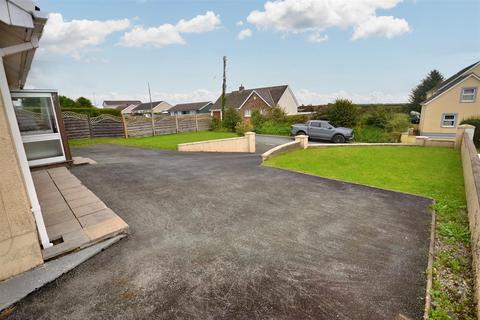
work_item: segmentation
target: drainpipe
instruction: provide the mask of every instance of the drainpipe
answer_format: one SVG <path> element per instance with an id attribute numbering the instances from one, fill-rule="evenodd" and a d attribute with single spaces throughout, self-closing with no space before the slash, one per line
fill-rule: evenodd
<path id="1" fill-rule="evenodd" d="M 11 97 L 3 61 L 3 57 L 9 55 L 14 54 L 33 49 L 38 48 L 38 37 L 32 37 L 32 41 L 8 47 L 0 48 L 0 93 L 4 101 L 6 114 L 10 125 L 10 129 L 16 150 L 24 181 L 31 205 L 31 209 L 35 219 L 41 244 L 44 249 L 53 246 L 49 239 L 46 229 L 37 195 L 28 163 L 16 117 Z"/>

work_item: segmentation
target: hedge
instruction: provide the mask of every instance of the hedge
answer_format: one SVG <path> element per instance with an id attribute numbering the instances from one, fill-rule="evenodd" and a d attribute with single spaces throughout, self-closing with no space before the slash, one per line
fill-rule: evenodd
<path id="1" fill-rule="evenodd" d="M 473 140 L 476 147 L 479 148 L 480 148 L 480 118 L 467 118 L 462 121 L 461 124 L 467 124 L 475 126 L 475 131 Z"/>
<path id="2" fill-rule="evenodd" d="M 121 117 L 121 111 L 116 109 L 106 108 L 62 108 L 61 110 L 62 112 L 69 111 L 88 115 L 91 117 L 96 117 L 102 114 L 108 114 Z"/>

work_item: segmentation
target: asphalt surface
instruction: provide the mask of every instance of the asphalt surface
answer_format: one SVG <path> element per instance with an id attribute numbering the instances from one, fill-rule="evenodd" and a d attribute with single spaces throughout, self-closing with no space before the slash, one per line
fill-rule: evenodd
<path id="1" fill-rule="evenodd" d="M 182 153 L 108 145 L 74 149 L 74 154 L 93 158 L 99 164 L 72 168 L 72 172 L 130 225 L 131 235 L 20 302 L 10 317 L 16 319 L 392 319 L 401 314 L 416 320 L 423 314 L 430 221 L 429 199 L 346 183 L 260 166 L 259 156 L 254 154 L 212 154 Z"/>
<path id="2" fill-rule="evenodd" d="M 289 137 L 287 136 L 283 137 L 275 136 L 263 135 L 259 135 L 257 134 L 255 138 L 256 138 L 256 153 L 258 154 L 262 154 L 267 151 L 279 145 L 290 142 L 294 141 L 294 137 Z"/>

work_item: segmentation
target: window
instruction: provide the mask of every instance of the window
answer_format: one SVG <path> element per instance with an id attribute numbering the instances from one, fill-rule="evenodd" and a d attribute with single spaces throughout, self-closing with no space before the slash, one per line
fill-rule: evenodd
<path id="1" fill-rule="evenodd" d="M 441 126 L 444 127 L 455 127 L 456 125 L 456 119 L 457 115 L 455 114 L 443 114 L 442 117 L 442 121 Z"/>
<path id="2" fill-rule="evenodd" d="M 309 125 L 312 127 L 321 127 L 321 123 L 317 121 L 311 121 Z"/>
<path id="3" fill-rule="evenodd" d="M 473 88 L 469 87 L 471 88 L 462 88 L 461 97 L 460 101 L 463 102 L 475 102 L 476 98 L 476 96 L 477 88 Z"/>
<path id="4" fill-rule="evenodd" d="M 248 109 L 246 111 L 245 109 L 244 116 L 245 117 L 251 117 L 251 111 L 252 110 Z"/>

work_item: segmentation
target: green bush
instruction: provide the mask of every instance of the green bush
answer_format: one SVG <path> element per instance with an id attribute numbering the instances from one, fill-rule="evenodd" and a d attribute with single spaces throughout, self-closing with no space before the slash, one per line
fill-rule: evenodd
<path id="1" fill-rule="evenodd" d="M 236 126 L 235 127 L 235 132 L 240 135 L 244 135 L 246 133 L 244 132 L 249 132 L 253 131 L 253 126 L 249 122 L 241 121 L 243 122 L 238 122 Z"/>
<path id="2" fill-rule="evenodd" d="M 477 148 L 480 148 L 480 118 L 468 118 L 461 121 L 461 124 L 467 124 L 475 126 L 475 131 L 473 140 Z"/>
<path id="3" fill-rule="evenodd" d="M 233 132 L 235 131 L 235 126 L 236 128 L 237 123 L 242 121 L 242 119 L 238 111 L 232 107 L 228 107 L 225 111 L 224 116 L 222 122 L 223 127 Z"/>
<path id="4" fill-rule="evenodd" d="M 261 126 L 257 127 L 254 128 L 255 132 L 261 134 L 283 135 L 290 135 L 291 129 L 291 125 L 285 122 L 277 122 L 273 120 L 265 120 L 262 124 Z"/>
<path id="5" fill-rule="evenodd" d="M 305 123 L 309 120 L 309 117 L 305 115 L 290 115 L 286 116 L 286 122 L 290 124 Z"/>
<path id="6" fill-rule="evenodd" d="M 275 106 L 267 110 L 266 117 L 267 119 L 272 120 L 278 122 L 283 122 L 286 120 L 287 116 L 285 112 L 282 108 L 278 106 Z"/>
<path id="7" fill-rule="evenodd" d="M 366 126 L 364 127 L 357 127 L 354 129 L 355 141 L 358 142 L 375 143 L 379 143 L 398 142 L 401 134 L 390 132 L 388 132 L 384 129 L 372 126 Z"/>
<path id="8" fill-rule="evenodd" d="M 221 120 L 217 118 L 213 118 L 210 126 L 210 130 L 214 131 L 218 131 L 222 128 L 222 124 Z"/>
<path id="9" fill-rule="evenodd" d="M 337 99 L 335 103 L 329 106 L 326 112 L 329 120 L 332 124 L 336 126 L 347 127 L 353 128 L 357 124 L 358 118 L 358 111 L 356 106 L 352 104 L 351 100 L 343 99 Z"/>
<path id="10" fill-rule="evenodd" d="M 88 115 L 91 117 L 96 117 L 102 114 L 108 114 L 121 117 L 121 111 L 116 109 L 102 108 L 62 108 L 61 110 L 62 112 L 69 111 Z"/>
<path id="11" fill-rule="evenodd" d="M 407 132 L 409 127 L 411 126 L 410 120 L 408 115 L 403 113 L 395 113 L 397 114 L 393 114 L 391 118 L 386 127 L 387 131 L 392 132 L 399 132 L 397 133 Z"/>
<path id="12" fill-rule="evenodd" d="M 260 127 L 260 126 L 265 122 L 266 118 L 264 115 L 263 116 L 259 110 L 254 110 L 252 113 L 251 118 L 251 122 L 254 128 Z"/>
<path id="13" fill-rule="evenodd" d="M 376 108 L 368 113 L 366 116 L 366 124 L 370 126 L 376 126 L 374 127 L 385 129 L 392 118 L 392 114 L 384 108 Z"/>

